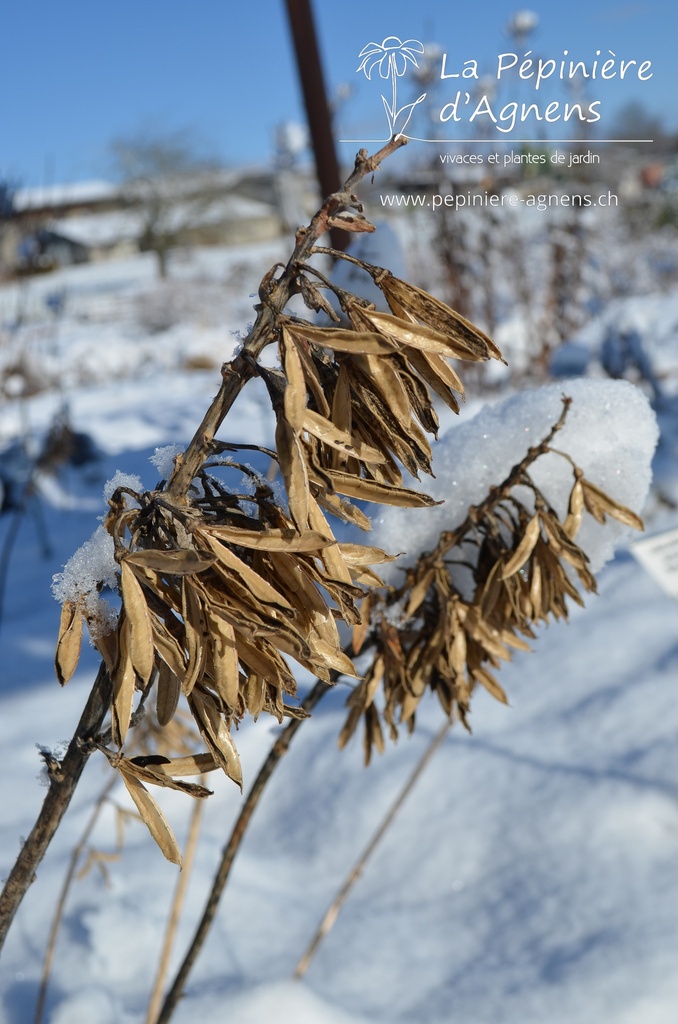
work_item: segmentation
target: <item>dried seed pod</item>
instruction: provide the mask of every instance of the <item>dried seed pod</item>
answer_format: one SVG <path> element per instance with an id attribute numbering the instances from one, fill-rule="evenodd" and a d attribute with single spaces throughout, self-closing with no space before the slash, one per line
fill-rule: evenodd
<path id="1" fill-rule="evenodd" d="M 283 395 L 283 404 L 285 419 L 297 433 L 301 431 L 307 400 L 305 378 L 296 343 L 284 326 L 281 332 L 281 347 L 282 363 L 287 381 Z"/>
<path id="2" fill-rule="evenodd" d="M 218 769 L 219 766 L 211 753 L 203 753 L 201 754 L 193 754 L 176 757 L 163 758 L 154 764 L 154 774 L 160 774 L 174 779 L 205 774 Z M 131 758 L 135 763 L 139 758 Z"/>
<path id="3" fill-rule="evenodd" d="M 310 530 L 300 533 L 290 528 L 248 529 L 223 524 L 202 526 L 201 533 L 209 535 L 223 542 L 241 547 L 267 551 L 306 552 L 317 552 L 336 542 L 330 534 L 326 535 Z"/>
<path id="4" fill-rule="evenodd" d="M 320 551 L 320 558 L 327 573 L 334 580 L 348 584 L 352 583 L 351 575 L 340 546 L 336 542 Z M 329 526 L 317 502 L 311 496 L 309 507 L 309 525 L 320 532 L 329 531 Z"/>
<path id="5" fill-rule="evenodd" d="M 504 690 L 490 672 L 481 667 L 477 667 L 472 672 L 473 678 L 483 686 L 495 699 L 504 704 L 508 704 L 508 699 Z"/>
<path id="6" fill-rule="evenodd" d="M 356 656 L 360 653 L 371 623 L 371 606 L 373 599 L 373 595 L 367 594 L 360 607 L 360 621 L 353 627 L 352 636 L 352 648 Z"/>
<path id="7" fill-rule="evenodd" d="M 430 352 L 408 352 L 408 361 L 422 378 L 456 413 L 460 409 L 452 391 L 464 395 L 464 388 L 460 379 L 452 367 L 448 364 L 444 358 Z"/>
<path id="8" fill-rule="evenodd" d="M 248 713 L 256 720 L 264 708 L 266 694 L 264 677 L 252 671 L 247 677 L 245 688 L 245 701 Z"/>
<path id="9" fill-rule="evenodd" d="M 604 523 L 607 514 L 628 526 L 640 531 L 644 530 L 644 525 L 642 519 L 627 507 L 617 502 L 595 485 L 583 478 L 581 480 L 584 503 L 587 510 L 599 523 Z"/>
<path id="10" fill-rule="evenodd" d="M 62 605 L 58 638 L 55 659 L 55 669 L 60 685 L 65 685 L 73 675 L 79 661 L 82 637 L 82 614 L 75 602 L 66 600 Z"/>
<path id="11" fill-rule="evenodd" d="M 132 714 L 134 695 L 136 684 L 136 675 L 130 651 L 130 632 L 127 619 L 122 611 L 119 622 L 119 660 L 112 678 L 113 689 L 112 700 L 112 723 L 113 739 L 118 747 L 122 747 L 126 738 Z"/>
<path id="12" fill-rule="evenodd" d="M 301 361 L 306 387 L 315 404 L 316 408 L 323 416 L 330 417 L 330 407 L 325 392 L 322 377 L 323 370 L 327 370 L 325 363 L 311 347 L 300 343 L 296 346 Z"/>
<path id="13" fill-rule="evenodd" d="M 138 676 L 144 684 L 148 683 L 154 666 L 154 642 L 149 610 L 141 585 L 130 565 L 125 559 L 121 565 L 121 591 L 126 620 L 129 624 L 129 651 L 131 661 Z"/>
<path id="14" fill-rule="evenodd" d="M 116 767 L 141 781 L 164 788 L 168 788 L 185 793 L 195 798 L 202 799 L 212 795 L 212 791 L 201 785 L 185 782 L 175 776 L 188 773 L 183 771 L 184 766 L 189 770 L 193 767 L 193 773 L 197 775 L 196 766 L 196 758 L 186 758 L 172 759 L 159 755 L 142 756 L 128 758 L 119 758 L 116 762 Z M 215 767 L 212 755 L 203 756 L 203 761 Z M 177 761 L 181 762 L 177 771 Z"/>
<path id="15" fill-rule="evenodd" d="M 384 752 L 384 740 L 377 710 L 372 703 L 366 710 L 364 716 L 364 761 L 366 766 L 370 764 L 372 747 L 374 746 L 380 754 Z"/>
<path id="16" fill-rule="evenodd" d="M 125 560 L 132 567 L 140 566 L 161 573 L 176 576 L 191 575 L 202 572 L 209 568 L 214 558 L 206 554 L 202 555 L 191 549 L 168 550 L 156 548 L 130 552 L 125 555 Z"/>
<path id="17" fill-rule="evenodd" d="M 338 315 L 317 286 L 304 274 L 300 273 L 297 277 L 297 284 L 305 304 L 309 308 L 317 312 L 324 312 L 328 317 L 336 322 L 340 321 Z"/>
<path id="18" fill-rule="evenodd" d="M 491 339 L 460 314 L 428 293 L 395 277 L 387 271 L 380 268 L 372 268 L 371 273 L 376 283 L 384 294 L 393 312 L 400 316 L 403 311 L 409 313 L 419 322 L 431 328 L 447 339 L 451 354 L 463 359 L 484 360 L 491 358 L 502 360 L 500 351 Z"/>
<path id="19" fill-rule="evenodd" d="M 542 574 L 541 565 L 538 559 L 533 559 L 530 571 L 530 589 L 529 593 L 533 614 L 535 620 L 540 619 L 544 614 L 544 608 L 542 598 Z"/>
<path id="20" fill-rule="evenodd" d="M 182 680 L 182 690 L 186 696 L 190 695 L 197 681 L 201 678 L 205 663 L 207 648 L 205 641 L 209 635 L 203 607 L 198 590 L 192 583 L 190 578 L 183 578 L 182 583 L 181 597 L 182 601 L 181 612 L 184 623 L 185 644 L 188 658 L 187 668 Z"/>
<path id="21" fill-rule="evenodd" d="M 123 759 L 117 766 L 126 787 L 142 819 L 165 857 L 171 862 L 181 866 L 182 860 L 178 845 L 171 829 L 158 805 L 138 777 L 130 769 L 129 763 Z"/>
<path id="22" fill-rule="evenodd" d="M 570 539 L 574 539 L 581 525 L 584 508 L 584 495 L 581 480 L 577 478 L 570 494 L 568 509 L 568 514 L 563 524 L 563 528 L 565 532 Z"/>
<path id="23" fill-rule="evenodd" d="M 308 527 L 309 476 L 305 454 L 298 434 L 286 419 L 277 414 L 276 436 L 276 445 L 280 467 L 288 497 L 290 512 L 298 532 L 304 532 Z"/>
<path id="24" fill-rule="evenodd" d="M 340 429 L 331 421 L 310 409 L 306 409 L 301 424 L 301 428 L 316 437 L 325 444 L 337 449 L 347 456 L 369 464 L 379 464 L 385 461 L 384 455 L 376 449 L 364 443 L 355 443 L 349 433 Z"/>
<path id="25" fill-rule="evenodd" d="M 210 633 L 210 644 L 214 687 L 229 714 L 236 714 L 239 710 L 239 684 L 238 651 L 234 627 L 211 608 L 207 608 L 207 616 Z"/>
<path id="26" fill-rule="evenodd" d="M 228 546 L 217 539 L 219 527 L 215 527 L 210 530 L 200 528 L 195 530 L 195 536 L 208 547 L 215 557 L 213 565 L 226 574 L 229 579 L 237 577 L 238 581 L 243 585 L 247 594 L 256 602 L 286 611 L 291 610 L 291 605 L 285 596 L 260 575 L 249 565 L 235 554 Z"/>
<path id="27" fill-rule="evenodd" d="M 285 321 L 285 328 L 293 340 L 299 343 L 308 342 L 336 352 L 341 352 L 355 355 L 368 354 L 387 356 L 395 352 L 395 346 L 379 333 L 366 331 L 360 332 L 344 328 L 320 328 L 305 324 L 299 324 L 292 321 Z"/>
<path id="28" fill-rule="evenodd" d="M 187 666 L 186 655 L 183 647 L 177 639 L 169 630 L 166 625 L 155 613 L 152 617 L 153 637 L 154 646 L 158 657 L 158 662 L 162 661 L 176 678 L 183 679 Z"/>
<path id="29" fill-rule="evenodd" d="M 230 732 L 230 722 L 224 718 L 214 698 L 208 693 L 198 688 L 193 690 L 187 698 L 194 718 L 208 749 L 217 763 L 232 780 L 242 789 L 242 773 L 239 756 Z"/>
<path id="30" fill-rule="evenodd" d="M 166 726 L 173 718 L 177 708 L 181 691 L 181 682 L 179 677 L 170 669 L 162 658 L 158 658 L 157 664 L 158 670 L 156 701 L 156 717 L 160 726 Z"/>
<path id="31" fill-rule="evenodd" d="M 402 487 L 392 486 L 364 478 L 357 479 L 351 475 L 340 471 L 331 471 L 328 475 L 332 482 L 334 489 L 343 495 L 370 502 L 405 507 L 429 507 L 443 503 L 431 498 L 426 494 Z"/>
<path id="32" fill-rule="evenodd" d="M 516 549 L 505 565 L 502 572 L 502 579 L 507 579 L 521 569 L 531 556 L 540 534 L 540 522 L 539 515 L 535 514 L 528 522 L 523 535 Z"/>
<path id="33" fill-rule="evenodd" d="M 449 345 L 444 335 L 431 328 L 409 320 L 405 320 L 391 314 L 375 310 L 362 309 L 362 315 L 371 327 L 381 333 L 398 346 L 405 349 L 412 348 L 429 353 L 446 356 L 450 354 Z"/>

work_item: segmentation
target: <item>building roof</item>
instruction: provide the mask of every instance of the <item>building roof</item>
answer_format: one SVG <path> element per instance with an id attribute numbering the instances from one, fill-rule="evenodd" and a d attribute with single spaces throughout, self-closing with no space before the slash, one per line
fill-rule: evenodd
<path id="1" fill-rule="evenodd" d="M 18 212 L 50 208 L 109 201 L 115 198 L 119 190 L 119 186 L 111 182 L 100 180 L 86 181 L 18 189 L 14 198 L 14 205 Z"/>

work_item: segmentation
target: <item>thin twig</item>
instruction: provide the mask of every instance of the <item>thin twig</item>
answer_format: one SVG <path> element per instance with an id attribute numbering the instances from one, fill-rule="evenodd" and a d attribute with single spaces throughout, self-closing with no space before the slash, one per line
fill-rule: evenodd
<path id="1" fill-rule="evenodd" d="M 168 1024 L 180 998 L 191 970 L 204 944 L 217 911 L 219 902 L 227 884 L 230 872 L 252 817 L 261 798 L 264 789 L 303 720 L 293 719 L 274 744 L 249 792 L 223 852 L 203 913 L 188 950 L 169 990 L 156 1024 Z M 478 520 L 505 497 L 521 478 L 529 466 L 548 449 L 550 442 L 565 423 L 571 400 L 564 397 L 561 415 L 543 440 L 528 450 L 523 459 L 512 468 L 503 482 L 491 490 L 486 498 L 478 506 L 472 507 L 463 523 L 453 531 L 443 533 L 436 551 L 427 557 L 434 559 L 442 557 L 453 547 L 461 543 L 466 535 L 474 529 Z M 407 784 L 405 798 L 449 729 L 451 723 L 447 720 L 431 745 L 430 753 L 424 754 L 423 763 Z M 301 706 L 310 712 L 330 688 L 328 684 L 318 681 Z M 396 601 L 400 596 L 400 591 L 394 591 L 386 599 Z"/>
<path id="2" fill-rule="evenodd" d="M 228 880 L 233 863 L 240 847 L 250 820 L 258 804 L 264 789 L 276 766 L 286 752 L 303 719 L 292 719 L 273 745 L 256 778 L 244 802 L 239 815 L 223 851 L 220 863 L 200 921 L 196 929 L 190 946 L 169 990 L 156 1024 L 167 1024 L 183 992 L 189 974 L 204 944 L 217 911 L 220 899 Z M 329 684 L 318 681 L 300 706 L 309 713 L 330 689 Z"/>
<path id="3" fill-rule="evenodd" d="M 176 501 L 185 500 L 192 481 L 202 465 L 212 442 L 224 419 L 243 387 L 256 371 L 255 360 L 270 340 L 277 316 L 284 310 L 293 292 L 298 265 L 309 258 L 317 241 L 329 228 L 329 221 L 341 208 L 358 204 L 352 191 L 363 178 L 377 170 L 381 162 L 408 141 L 403 136 L 394 138 L 370 158 L 363 149 L 357 155 L 353 171 L 340 192 L 327 197 L 307 228 L 297 232 L 295 250 L 278 279 L 270 277 L 260 289 L 261 302 L 255 322 L 243 345 L 243 350 L 233 360 L 222 367 L 222 384 L 185 452 L 175 459 L 175 469 L 167 487 L 167 494 Z"/>
<path id="4" fill-rule="evenodd" d="M 354 168 L 340 192 L 328 197 L 307 228 L 298 230 L 293 255 L 277 280 L 269 273 L 260 287 L 261 302 L 255 323 L 239 354 L 222 368 L 222 384 L 186 451 L 175 459 L 175 468 L 166 490 L 168 497 L 178 504 L 186 503 L 192 481 L 212 452 L 213 440 L 224 419 L 243 387 L 257 373 L 256 358 L 272 339 L 277 316 L 283 311 L 293 293 L 298 263 L 307 259 L 319 237 L 329 229 L 331 219 L 340 209 L 359 206 L 352 190 L 364 177 L 375 172 L 383 160 L 407 142 L 406 138 L 396 136 L 372 157 L 363 149 L 357 155 Z M 70 744 L 58 778 L 54 777 L 38 818 L 15 863 L 0 896 L 0 950 L 21 902 L 69 804 L 91 750 L 85 742 L 100 730 L 111 700 L 111 683 L 106 666 L 102 663 L 77 730 Z"/>
<path id="5" fill-rule="evenodd" d="M 361 876 L 368 861 L 383 838 L 423 772 L 444 740 L 452 724 L 451 719 L 447 719 L 428 745 L 403 787 L 346 878 L 326 912 L 306 950 L 296 966 L 293 976 L 298 979 L 305 974 L 320 945 L 333 926 L 341 910 L 353 887 Z"/>
<path id="6" fill-rule="evenodd" d="M 178 877 L 167 926 L 164 935 L 163 945 L 150 999 L 145 1024 L 155 1024 L 160 1007 L 171 955 L 187 890 L 199 837 L 203 808 L 203 801 L 195 800 L 190 820 L 186 847 L 183 859 L 183 867 Z M 205 781 L 203 776 L 200 781 Z"/>
<path id="7" fill-rule="evenodd" d="M 89 819 L 76 846 L 72 850 L 68 867 L 54 912 L 45 954 L 40 988 L 36 1005 L 35 1024 L 41 1024 L 43 1017 L 46 995 L 54 957 L 54 952 L 66 902 L 80 860 L 108 796 L 117 781 L 117 777 L 112 777 L 105 786 L 95 804 Z"/>

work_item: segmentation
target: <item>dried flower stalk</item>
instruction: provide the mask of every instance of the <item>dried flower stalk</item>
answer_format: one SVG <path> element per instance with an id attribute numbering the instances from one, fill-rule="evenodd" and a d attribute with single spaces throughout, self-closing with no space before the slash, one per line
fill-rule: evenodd
<path id="1" fill-rule="evenodd" d="M 122 485 L 112 494 L 104 526 L 113 540 L 122 605 L 114 631 L 94 622 L 93 639 L 106 663 L 112 683 L 110 745 L 96 741 L 120 775 L 138 811 L 166 858 L 180 865 L 180 849 L 148 785 L 172 787 L 202 798 L 208 791 L 181 780 L 188 773 L 185 756 L 152 765 L 122 754 L 136 710 L 154 688 L 158 726 L 168 725 L 181 701 L 187 705 L 206 749 L 193 767 L 201 772 L 220 768 L 241 787 L 242 773 L 232 729 L 247 715 L 272 714 L 279 721 L 305 714 L 295 702 L 296 684 L 289 657 L 327 684 L 334 674 L 357 675 L 340 642 L 336 621 L 357 626 L 364 594 L 383 584 L 373 567 L 392 557 L 374 546 L 337 542 L 329 520 L 333 516 L 368 530 L 370 521 L 352 499 L 410 507 L 436 504 L 428 495 L 404 485 L 402 467 L 412 475 L 431 472 L 431 447 L 426 433 L 437 434 L 438 422 L 431 394 L 439 392 L 457 409 L 453 391 L 464 391 L 447 358 L 487 359 L 500 357 L 494 343 L 438 301 L 377 267 L 362 263 L 396 312 L 381 314 L 368 302 L 335 286 L 306 262 L 316 239 L 313 227 L 300 235 L 294 256 L 278 277 L 276 266 L 262 282 L 258 320 L 240 355 L 223 372 L 223 390 L 185 454 L 177 457 L 170 480 L 143 494 Z M 213 437 L 233 397 L 235 366 L 241 361 L 266 384 L 275 418 L 275 451 L 257 449 L 278 463 L 287 501 L 281 501 L 267 482 L 229 453 L 236 448 Z M 55 663 L 60 683 L 68 682 L 78 663 L 83 617 L 91 623 L 91 604 L 71 599 L 64 607 Z M 293 291 L 304 296 L 313 309 L 324 308 L 320 288 L 333 290 L 349 325 L 322 327 L 286 312 L 284 303 Z M 277 346 L 281 369 L 266 367 L 256 357 L 270 343 Z M 251 492 L 242 495 L 229 484 L 235 470 L 251 479 Z M 359 206 L 353 197 L 342 197 L 345 206 Z"/>
<path id="2" fill-rule="evenodd" d="M 435 692 L 447 718 L 457 716 L 468 729 L 471 694 L 479 684 L 503 704 L 508 700 L 493 671 L 516 650 L 529 651 L 538 623 L 568 617 L 567 598 L 583 605 L 580 590 L 596 592 L 596 584 L 585 553 L 574 540 L 586 512 L 602 523 L 608 515 L 638 530 L 644 527 L 639 517 L 584 478 L 583 471 L 551 443 L 566 421 L 571 399 L 564 398 L 560 417 L 540 444 L 531 448 L 501 484 L 491 489 L 483 503 L 469 509 L 466 519 L 454 530 L 442 532 L 434 550 L 421 555 L 400 586 L 369 594 L 363 619 L 354 629 L 353 652 L 373 650 L 370 665 L 348 700 L 349 713 L 339 739 L 343 747 L 363 719 L 365 760 L 368 764 L 373 750 L 384 750 L 384 724 L 392 739 L 397 739 L 399 726 L 414 730 L 418 705 L 427 691 Z M 561 521 L 530 475 L 531 464 L 549 452 L 561 456 L 572 464 L 573 480 L 566 517 Z M 379 711 L 376 699 L 380 693 L 384 703 Z"/>
<path id="3" fill-rule="evenodd" d="M 447 719 L 429 743 L 399 792 L 349 872 L 326 911 L 311 940 L 297 964 L 292 977 L 299 979 L 304 976 L 323 941 L 334 925 L 343 906 L 363 872 L 366 865 L 386 834 L 423 773 L 446 737 L 452 724 L 451 719 Z"/>
<path id="4" fill-rule="evenodd" d="M 567 616 L 566 596 L 582 601 L 566 571 L 567 564 L 574 565 L 586 590 L 595 590 L 595 582 L 586 568 L 587 557 L 581 549 L 562 540 L 576 536 L 584 508 L 583 493 L 597 496 L 598 505 L 590 498 L 592 514 L 606 514 L 640 530 L 643 522 L 632 512 L 589 484 L 567 454 L 554 449 L 551 443 L 566 421 L 571 400 L 564 397 L 561 415 L 542 442 L 532 447 L 501 483 L 491 489 L 483 503 L 470 508 L 464 522 L 453 531 L 442 532 L 435 550 L 422 555 L 400 588 L 370 592 L 364 601 L 347 655 L 373 648 L 371 665 L 349 699 L 349 714 L 339 741 L 344 746 L 363 717 L 365 759 L 368 763 L 373 749 L 385 749 L 376 698 L 382 687 L 385 698 L 385 716 L 393 738 L 397 737 L 397 715 L 413 731 L 416 707 L 427 686 L 437 690 L 445 715 L 444 723 L 396 803 L 378 829 L 326 915 L 296 973 L 303 973 L 376 845 L 381 842 L 399 808 L 451 726 L 455 710 L 467 727 L 471 693 L 478 682 L 503 703 L 507 700 L 503 690 L 482 663 L 486 658 L 493 666 L 510 655 L 510 647 L 529 651 L 529 646 L 517 632 L 533 637 L 533 624 L 541 618 Z M 199 924 L 167 994 L 156 1024 L 169 1024 L 191 970 L 205 942 L 245 834 L 267 784 L 302 722 L 298 719 L 291 721 L 275 742 L 245 800 L 224 850 Z M 551 451 L 572 463 L 574 482 L 562 534 L 556 516 L 530 478 L 529 469 L 536 460 Z M 489 535 L 498 546 L 494 563 L 476 561 L 474 598 L 463 604 L 449 576 L 454 554 L 468 556 L 468 537 L 479 555 L 483 550 L 483 538 Z M 538 567 L 543 545 L 555 540 L 558 547 L 549 562 L 564 593 L 554 584 L 545 600 L 541 595 L 541 571 Z M 544 515 L 544 536 L 534 526 L 541 521 L 513 496 L 513 488 L 527 485 Z M 520 594 L 529 588 L 530 600 L 509 600 L 507 624 L 498 618 L 502 588 L 510 595 L 522 570 L 527 583 L 517 583 Z M 418 641 L 419 686 L 409 686 L 407 658 L 412 656 L 414 636 Z M 319 680 L 302 705 L 309 713 L 328 691 L 328 684 Z M 494 529 L 507 506 L 513 532 Z M 389 613 L 404 605 L 405 610 L 395 623 Z M 422 617 L 418 633 L 414 629 L 413 617 Z M 494 604 L 486 599 L 491 590 Z"/>
<path id="5" fill-rule="evenodd" d="M 568 519 L 561 524 L 526 472 L 562 424 L 453 532 L 442 534 L 435 551 L 421 558 L 401 587 L 381 594 L 382 581 L 372 567 L 392 557 L 373 546 L 337 542 L 328 516 L 369 529 L 369 519 L 353 499 L 410 507 L 436 504 L 428 495 L 404 485 L 403 474 L 431 473 L 430 435 L 438 434 L 434 395 L 456 410 L 464 387 L 448 359 L 476 361 L 502 357 L 492 340 L 443 303 L 378 267 L 354 260 L 384 293 L 390 314 L 335 286 L 307 261 L 322 249 L 316 241 L 332 225 L 355 231 L 371 230 L 352 191 L 356 183 L 405 141 L 397 137 L 372 158 L 361 151 L 343 191 L 328 198 L 307 229 L 299 231 L 289 263 L 271 269 L 260 286 L 256 321 L 237 357 L 223 366 L 220 390 L 167 483 L 142 494 L 120 486 L 110 498 L 105 527 L 113 540 L 122 606 L 114 628 L 107 628 L 77 596 L 64 604 L 56 655 L 57 676 L 64 685 L 76 670 L 85 620 L 103 663 L 65 761 L 55 766 L 44 807 L 0 898 L 0 944 L 67 805 L 91 750 L 101 750 L 122 779 L 141 816 L 165 856 L 180 865 L 180 853 L 170 827 L 148 786 L 175 788 L 200 799 L 210 791 L 184 779 L 220 768 L 239 786 L 243 778 L 232 729 L 247 715 L 290 718 L 290 739 L 309 707 L 298 703 L 290 658 L 317 676 L 322 691 L 340 675 L 357 675 L 350 655 L 340 646 L 337 619 L 354 628 L 354 649 L 374 649 L 373 664 L 353 692 L 342 744 L 364 718 L 366 759 L 385 742 L 374 698 L 380 685 L 384 692 L 383 720 L 395 738 L 399 722 L 413 729 L 417 705 L 427 688 L 435 690 L 448 717 L 455 710 L 465 722 L 471 693 L 478 682 L 501 700 L 504 692 L 489 670 L 530 635 L 537 620 L 567 616 L 565 598 L 581 599 L 562 561 L 571 565 L 586 590 L 595 586 L 574 536 L 583 512 L 631 517 L 576 471 Z M 231 456 L 239 448 L 215 437 L 240 391 L 256 375 L 266 384 L 276 422 L 275 451 L 246 445 L 277 462 L 286 490 L 283 501 L 257 473 Z M 157 728 L 170 728 L 180 703 L 187 707 L 204 746 L 203 752 L 159 757 L 123 753 L 129 734 L 146 713 L 153 692 Z M 449 575 L 445 559 L 460 545 L 472 549 L 474 592 L 467 595 Z M 321 327 L 286 311 L 291 296 L 300 294 L 309 308 L 326 312 L 336 326 Z M 509 492 L 519 482 L 534 493 L 534 509 L 522 505 Z M 268 345 L 277 345 L 280 369 L 265 367 L 258 359 Z M 244 495 L 229 483 L 233 470 L 250 478 L 251 486 Z M 399 603 L 406 609 L 396 628 L 384 612 Z M 346 320 L 340 321 L 324 294 L 331 290 Z M 100 733 L 108 712 L 111 726 Z"/>
<path id="6" fill-rule="evenodd" d="M 421 427 L 434 433 L 437 425 L 427 386 L 429 360 L 438 358 L 446 339 L 432 336 L 425 310 L 418 321 L 404 307 L 398 323 L 370 320 L 373 309 L 355 296 L 342 296 L 351 327 L 319 328 L 284 312 L 291 296 L 298 291 L 313 309 L 326 304 L 307 263 L 320 236 L 334 223 L 348 230 L 369 230 L 352 188 L 406 141 L 399 136 L 371 158 L 362 150 L 342 191 L 328 198 L 307 229 L 298 231 L 293 255 L 285 268 L 274 267 L 261 283 L 256 321 L 238 356 L 222 368 L 222 386 L 165 487 L 139 495 L 120 487 L 112 496 L 105 526 L 114 540 L 123 605 L 114 631 L 92 619 L 91 608 L 75 599 L 64 604 L 56 656 L 57 677 L 64 685 L 77 667 L 84 618 L 102 655 L 102 665 L 64 762 L 55 768 L 43 808 L 0 897 L 0 943 L 69 802 L 92 748 L 103 748 L 164 854 L 179 863 L 179 854 L 170 829 L 146 784 L 170 786 L 202 797 L 204 788 L 179 781 L 188 769 L 185 759 L 171 759 L 161 767 L 123 756 L 121 749 L 151 689 L 155 688 L 157 722 L 168 724 L 181 697 L 186 701 L 207 749 L 192 766 L 201 772 L 220 767 L 239 785 L 242 775 L 230 728 L 246 714 L 273 713 L 279 720 L 302 712 L 291 702 L 297 689 L 286 659 L 290 656 L 328 682 L 332 673 L 354 673 L 352 664 L 340 647 L 335 618 L 356 624 L 364 590 L 381 582 L 366 562 L 386 559 L 385 553 L 342 547 L 333 536 L 325 512 L 368 528 L 368 519 L 350 498 L 410 505 L 431 504 L 426 495 L 403 486 L 399 462 L 411 472 L 429 469 L 430 448 Z M 246 467 L 219 457 L 231 448 L 215 436 L 242 387 L 257 374 L 266 382 L 277 422 L 275 454 L 287 489 L 287 506 L 278 505 L 264 481 L 257 481 L 253 497 L 234 494 L 214 470 Z M 266 370 L 257 359 L 269 344 L 278 344 L 282 370 Z M 111 749 L 98 737 L 109 710 Z M 380 279 L 387 272 L 371 268 Z"/>

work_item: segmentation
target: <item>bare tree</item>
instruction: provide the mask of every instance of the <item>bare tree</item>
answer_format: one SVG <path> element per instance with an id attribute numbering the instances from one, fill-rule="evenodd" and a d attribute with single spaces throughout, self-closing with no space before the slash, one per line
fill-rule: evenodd
<path id="1" fill-rule="evenodd" d="M 123 197 L 129 210 L 138 217 L 140 249 L 153 252 L 157 255 L 159 275 L 167 277 L 167 259 L 169 250 L 184 240 L 189 229 L 195 227 L 224 191 L 219 162 L 215 159 L 202 155 L 192 134 L 187 128 L 171 132 L 140 131 L 114 140 L 109 147 L 115 174 L 122 183 Z"/>

